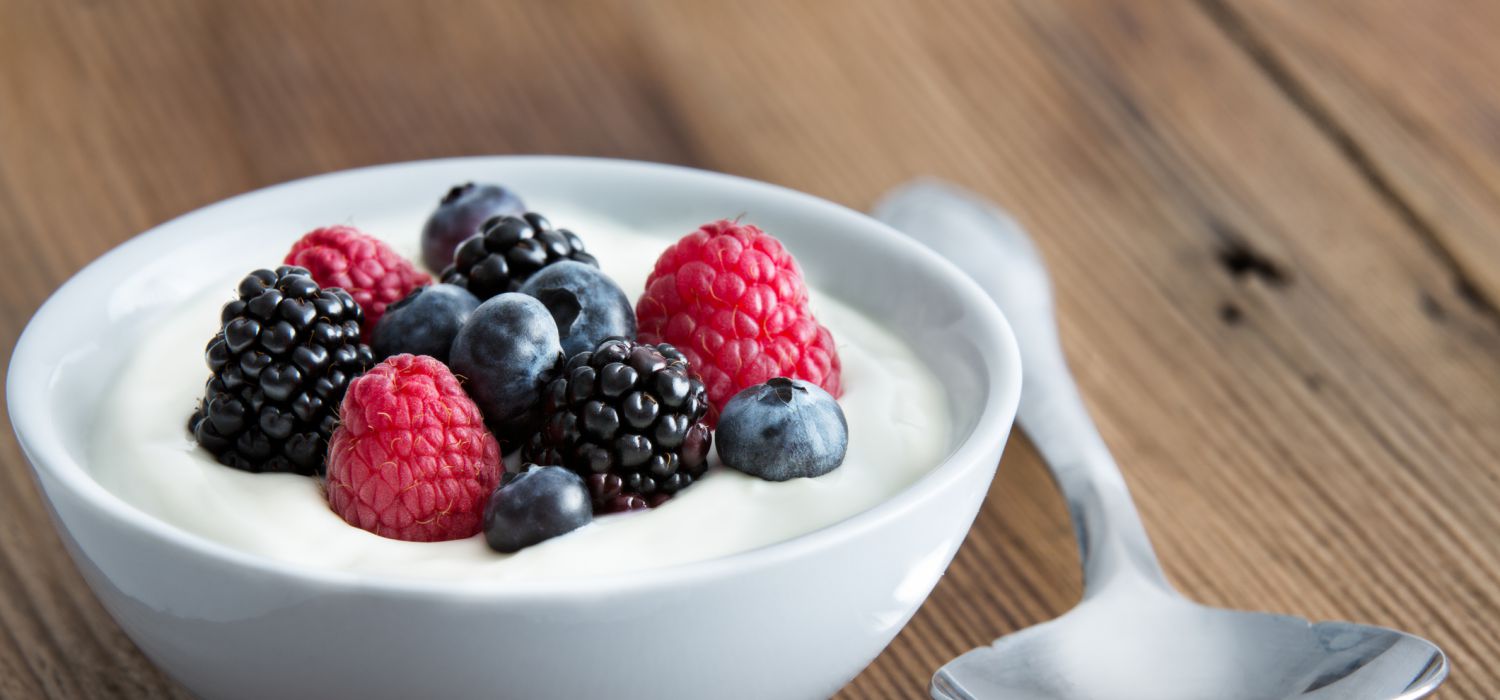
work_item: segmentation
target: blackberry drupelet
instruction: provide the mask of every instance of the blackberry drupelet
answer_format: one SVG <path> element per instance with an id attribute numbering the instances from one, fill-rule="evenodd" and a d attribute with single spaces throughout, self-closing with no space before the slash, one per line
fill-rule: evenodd
<path id="1" fill-rule="evenodd" d="M 615 473 L 591 474 L 585 481 L 592 501 L 600 513 L 616 513 L 648 509 L 661 504 L 670 498 L 670 494 L 658 492 L 648 498 L 638 494 L 624 493 L 624 481 Z"/>
<path id="2" fill-rule="evenodd" d="M 422 262 L 433 272 L 438 272 L 453 261 L 453 254 L 458 245 L 482 230 L 482 225 L 493 217 L 507 215 L 522 215 L 527 208 L 516 194 L 499 185 L 468 182 L 451 188 L 442 199 L 425 224 L 421 237 Z"/>
<path id="3" fill-rule="evenodd" d="M 198 442 L 227 466 L 251 472 L 290 472 L 310 475 L 323 471 L 328 439 L 338 425 L 338 410 L 350 380 L 374 364 L 370 348 L 359 342 L 362 311 L 349 293 L 339 288 L 320 289 L 304 267 L 282 266 L 274 270 L 258 269 L 241 280 L 236 299 L 223 306 L 220 331 L 210 340 L 204 356 L 212 372 L 203 398 L 189 420 L 189 428 Z"/>
<path id="4" fill-rule="evenodd" d="M 691 373 L 685 357 L 671 345 L 645 345 L 616 338 L 603 341 L 594 350 L 578 353 L 568 360 L 560 376 L 549 383 L 542 395 L 543 426 L 529 439 L 525 452 L 526 461 L 566 466 L 586 478 L 595 512 L 612 512 L 655 506 L 703 476 L 712 435 L 703 419 L 708 409 L 706 391 L 700 379 Z"/>
<path id="5" fill-rule="evenodd" d="M 550 264 L 565 260 L 571 260 L 598 267 L 597 259 L 585 251 L 583 240 L 567 229 L 555 229 L 545 217 L 532 211 L 521 216 L 501 216 L 492 218 L 483 224 L 480 233 L 466 240 L 455 249 L 453 260 L 441 273 L 441 282 L 465 287 L 482 301 L 501 293 L 516 291 L 530 276 Z"/>

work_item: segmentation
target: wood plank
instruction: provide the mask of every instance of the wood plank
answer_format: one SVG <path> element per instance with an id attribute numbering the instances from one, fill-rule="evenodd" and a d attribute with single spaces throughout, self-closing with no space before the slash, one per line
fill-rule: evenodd
<path id="1" fill-rule="evenodd" d="M 0 230 L 0 259 L 31 262 L 0 278 L 0 340 L 10 340 L 50 288 L 105 248 L 156 221 L 251 187 L 320 171 L 376 162 L 468 153 L 568 152 L 686 162 L 788 184 L 861 208 L 887 187 L 920 172 L 952 178 L 1006 203 L 1033 232 L 1053 266 L 1068 351 L 1106 437 L 1118 454 L 1174 582 L 1205 602 L 1390 624 L 1428 634 L 1451 652 L 1461 670 L 1445 697 L 1482 698 L 1500 694 L 1495 631 L 1484 627 L 1500 599 L 1496 461 L 1497 324 L 1454 287 L 1452 262 L 1400 211 L 1209 10 L 1162 3 L 1049 2 L 916 4 L 871 2 L 445 4 L 439 13 L 405 3 L 34 3 L 0 0 Z M 1065 611 L 1080 591 L 1069 524 L 1035 454 L 1017 438 L 976 526 L 937 591 L 895 643 L 844 694 L 849 697 L 915 697 L 937 665 L 972 646 Z M 0 446 L 0 696 L 181 696 L 104 617 L 45 527 L 12 438 Z"/>
<path id="2" fill-rule="evenodd" d="M 666 66 L 679 67 L 668 93 L 691 119 L 693 149 L 710 165 L 784 183 L 859 206 L 913 172 L 931 172 L 966 183 L 1010 205 L 1038 237 L 1057 274 L 1065 340 L 1109 442 L 1117 449 L 1175 582 L 1207 602 L 1289 611 L 1317 618 L 1355 618 L 1419 630 L 1443 643 L 1466 673 L 1452 685 L 1451 697 L 1485 697 L 1495 690 L 1497 677 L 1473 666 L 1497 651 L 1495 636 L 1474 617 L 1496 603 L 1495 481 L 1480 477 L 1495 454 L 1496 329 L 1453 291 L 1445 262 L 1385 204 L 1354 166 L 1206 15 L 1169 4 L 965 3 L 917 9 L 891 4 L 849 13 L 823 4 L 759 3 L 729 16 L 683 4 L 654 14 Z M 903 665 L 907 696 L 918 692 L 925 662 L 959 650 L 929 619 L 968 615 L 967 601 L 941 591 L 880 663 Z M 1006 607 L 1060 609 L 1042 581 L 1020 572 L 992 584 Z M 708 51 L 688 28 L 712 21 L 734 28 L 746 41 L 734 51 Z M 849 695 L 878 697 L 885 685 L 861 677 Z M 976 566 L 977 551 L 966 550 L 951 576 Z M 1428 297 L 1448 312 L 1440 322 L 1422 311 Z M 996 616 L 995 633 L 1015 624 Z"/>
<path id="3" fill-rule="evenodd" d="M 1429 239 L 1454 268 L 1453 281 L 1463 301 L 1500 320 L 1500 236 L 1494 231 L 1500 212 L 1500 88 L 1494 79 L 1500 55 L 1491 38 L 1500 26 L 1500 4 L 1471 0 L 1437 0 L 1430 2 L 1343 0 L 1297 3 L 1214 0 L 1211 6 L 1228 28 L 1303 102 L 1304 110 L 1327 124 L 1337 137 L 1346 140 L 1367 176 L 1387 193 L 1395 208 Z"/>
<path id="4" fill-rule="evenodd" d="M 0 360 L 7 363 L 15 339 L 32 311 L 65 278 L 104 250 L 153 224 L 232 194 L 292 178 L 373 163 L 478 153 L 515 152 L 578 153 L 681 162 L 686 156 L 657 112 L 621 8 L 580 2 L 476 4 L 452 13 L 417 11 L 410 3 L 201 3 L 177 0 L 138 4 L 0 2 L 0 231 L 0 258 L 11 263 L 0 279 Z M 9 429 L 0 446 L 0 651 L 0 697 L 187 697 L 184 692 L 147 662 L 104 613 L 82 582 L 49 526 Z"/>

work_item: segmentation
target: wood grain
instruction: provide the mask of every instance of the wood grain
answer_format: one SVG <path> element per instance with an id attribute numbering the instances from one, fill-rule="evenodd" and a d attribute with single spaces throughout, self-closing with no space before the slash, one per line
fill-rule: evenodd
<path id="1" fill-rule="evenodd" d="M 1373 2 L 1336 0 L 1310 3 L 1232 2 L 1215 8 L 1240 41 L 1344 148 L 1370 181 L 1454 267 L 1454 283 L 1466 302 L 1500 319 L 1500 238 L 1493 225 L 1500 213 L 1500 88 L 1494 80 L 1498 54 L 1485 39 L 1500 27 L 1500 4 L 1457 0 L 1417 3 L 1383 0 Z"/>
<path id="2" fill-rule="evenodd" d="M 1500 452 L 1500 319 L 1484 301 L 1497 287 L 1490 157 L 1466 151 L 1483 129 L 1454 115 L 1487 110 L 1483 64 L 1456 58 L 1487 46 L 1481 32 L 1460 26 L 1481 3 L 1451 3 L 1407 17 L 1393 3 L 1372 12 L 1252 3 L 991 2 L 527 3 L 401 2 L 111 3 L 0 1 L 0 260 L 14 261 L 0 277 L 0 339 L 13 339 L 40 299 L 87 260 L 148 225 L 239 191 L 298 176 L 370 163 L 466 153 L 555 152 L 646 158 L 746 174 L 865 208 L 886 188 L 920 173 L 950 178 L 1005 203 L 1033 233 L 1055 271 L 1063 339 L 1102 430 L 1117 454 L 1174 583 L 1204 602 L 1398 626 L 1429 636 L 1451 653 L 1457 670 L 1443 697 L 1486 698 L 1500 694 L 1500 639 L 1491 625 L 1500 610 L 1500 481 L 1493 467 Z M 1070 525 L 1036 455 L 1017 437 L 979 519 L 947 576 L 899 639 L 843 693 L 849 698 L 918 697 L 935 667 L 968 648 L 1067 610 L 1080 590 Z M 183 693 L 146 662 L 97 606 L 56 543 L 10 434 L 0 437 L 0 696 L 177 697 Z M 1396 39 L 1450 78 L 1425 81 L 1419 62 L 1378 53 Z"/>

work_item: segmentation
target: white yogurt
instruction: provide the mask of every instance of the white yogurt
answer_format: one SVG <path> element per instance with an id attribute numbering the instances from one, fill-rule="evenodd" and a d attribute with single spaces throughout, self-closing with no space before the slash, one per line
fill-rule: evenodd
<path id="1" fill-rule="evenodd" d="M 619 573 L 703 560 L 758 548 L 817 530 L 872 507 L 912 483 L 940 461 L 948 440 L 948 421 L 938 382 L 908 347 L 877 323 L 814 288 L 810 291 L 816 316 L 834 335 L 843 364 L 843 406 L 849 425 L 849 448 L 844 466 L 822 477 L 772 484 L 714 464 L 706 477 L 653 511 L 602 517 L 584 528 L 508 556 L 488 550 L 481 535 L 460 541 L 417 543 L 384 538 L 349 525 L 327 507 L 319 479 L 283 474 L 251 474 L 222 466 L 192 440 L 184 427 L 208 375 L 201 353 L 240 277 L 233 277 L 172 312 L 153 335 L 139 344 L 102 404 L 90 462 L 100 484 L 139 509 L 183 529 L 237 549 L 285 562 L 371 574 L 439 578 L 541 579 Z M 667 241 L 582 215 L 554 216 L 554 223 L 581 232 L 603 267 L 634 300 Z M 415 257 L 420 218 L 353 223 Z M 272 266 L 285 252 L 270 244 L 249 259 Z"/>

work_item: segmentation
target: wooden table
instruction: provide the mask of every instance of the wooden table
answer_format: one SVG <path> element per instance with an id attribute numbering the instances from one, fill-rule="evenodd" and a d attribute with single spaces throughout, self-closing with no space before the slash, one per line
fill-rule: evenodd
<path id="1" fill-rule="evenodd" d="M 0 354 L 49 292 L 93 257 L 156 222 L 238 192 L 310 174 L 374 163 L 464 154 L 573 153 L 675 162 L 778 182 L 860 208 L 910 176 L 934 174 L 974 188 L 1009 207 L 1037 238 L 1056 275 L 1064 342 L 1105 437 L 1117 454 L 1173 582 L 1205 603 L 1393 625 L 1429 636 L 1451 654 L 1455 672 L 1444 698 L 1500 697 L 1500 306 L 1500 95 L 1495 78 L 1500 3 L 1473 1 L 940 2 L 775 0 L 755 3 L 651 2 L 113 2 L 0 0 Z M 847 689 L 847 697 L 918 697 L 936 666 L 963 650 L 1065 611 L 1080 594 L 1073 536 L 1059 500 L 1028 442 L 1017 436 L 974 530 L 935 593 L 893 645 Z M 0 443 L 0 696 L 185 696 L 145 660 L 97 604 L 60 548 L 9 430 Z"/>

